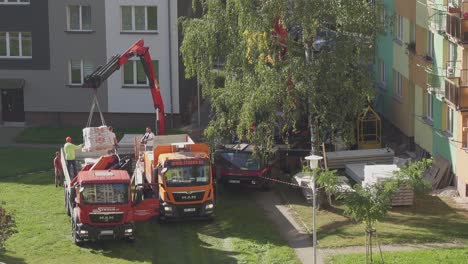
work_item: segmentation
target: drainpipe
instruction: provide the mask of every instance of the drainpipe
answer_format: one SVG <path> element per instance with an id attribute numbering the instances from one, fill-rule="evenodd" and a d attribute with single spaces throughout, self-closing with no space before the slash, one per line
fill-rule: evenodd
<path id="1" fill-rule="evenodd" d="M 172 88 L 173 90 L 172 70 L 172 47 L 171 20 L 171 0 L 167 0 L 168 8 L 168 19 L 169 45 L 169 71 L 170 91 L 170 102 L 171 124 L 171 128 L 175 127 L 174 126 L 173 117 L 173 93 Z"/>

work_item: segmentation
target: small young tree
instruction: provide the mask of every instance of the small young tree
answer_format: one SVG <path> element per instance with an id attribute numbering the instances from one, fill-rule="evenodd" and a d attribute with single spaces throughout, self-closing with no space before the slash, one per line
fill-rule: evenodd
<path id="1" fill-rule="evenodd" d="M 373 236 L 377 236 L 376 231 L 376 223 L 384 218 L 391 207 L 392 198 L 397 191 L 402 186 L 410 186 L 418 194 L 422 194 L 428 188 L 428 183 L 423 176 L 424 171 L 432 165 L 432 159 L 423 159 L 423 160 L 411 163 L 399 171 L 395 173 L 395 179 L 362 187 L 358 185 L 355 186 L 355 191 L 348 196 L 345 201 L 346 207 L 344 213 L 354 220 L 364 223 L 366 236 L 366 262 L 373 263 L 372 244 Z M 382 263 L 384 258 L 381 253 Z"/>
<path id="2" fill-rule="evenodd" d="M 0 205 L 0 251 L 4 249 L 4 244 L 8 238 L 12 235 L 17 232 L 16 229 L 16 224 L 14 219 L 11 213 L 7 213 L 5 209 L 1 206 L 5 203 L 1 202 Z"/>
<path id="3" fill-rule="evenodd" d="M 356 185 L 355 188 L 355 192 L 352 192 L 345 200 L 346 207 L 344 213 L 356 221 L 361 222 L 365 225 L 366 243 L 365 242 L 366 250 L 366 264 L 370 258 L 371 263 L 373 262 L 372 247 L 372 239 L 375 234 L 376 236 L 376 223 L 384 218 L 391 206 L 391 199 L 397 188 L 397 181 L 386 181 L 363 187 Z"/>

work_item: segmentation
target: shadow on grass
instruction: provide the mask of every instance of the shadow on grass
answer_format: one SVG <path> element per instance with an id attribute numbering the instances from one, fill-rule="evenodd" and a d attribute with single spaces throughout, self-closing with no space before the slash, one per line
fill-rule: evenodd
<path id="1" fill-rule="evenodd" d="M 92 243 L 86 243 L 85 247 L 91 249 L 91 253 L 101 255 L 115 259 L 122 259 L 134 262 L 169 263 L 225 263 L 232 264 L 237 263 L 235 256 L 240 253 L 212 248 L 213 245 L 199 239 L 199 232 L 205 228 L 208 223 L 190 223 L 186 222 L 176 223 L 170 223 L 162 225 L 150 222 L 138 224 L 136 238 L 135 242 L 131 243 L 123 241 L 99 241 Z"/>
<path id="2" fill-rule="evenodd" d="M 92 253 L 116 259 L 122 259 L 134 262 L 171 263 L 225 263 L 230 264 L 238 263 L 240 259 L 244 260 L 249 263 L 255 263 L 264 258 L 268 258 L 266 263 L 274 261 L 269 254 L 278 247 L 285 247 L 274 254 L 284 257 L 280 251 L 289 249 L 274 228 L 260 212 L 253 201 L 251 191 L 228 191 L 222 190 L 218 198 L 218 204 L 214 221 L 183 221 L 158 224 L 154 221 L 138 223 L 136 230 L 136 241 L 132 243 L 121 241 L 101 241 L 85 243 L 85 247 L 90 249 Z M 292 261 L 293 253 L 284 258 L 283 262 Z M 242 251 L 237 250 L 242 247 Z"/>
<path id="3" fill-rule="evenodd" d="M 30 185 L 54 185 L 54 172 L 50 170 L 43 170 L 45 171 L 28 172 L 30 173 L 21 174 L 14 176 L 12 176 L 0 177 L 0 182 L 5 183 L 14 183 Z"/>
<path id="4" fill-rule="evenodd" d="M 22 264 L 27 263 L 23 259 L 7 255 L 6 255 L 4 251 L 0 250 L 0 263 L 11 264 Z"/>

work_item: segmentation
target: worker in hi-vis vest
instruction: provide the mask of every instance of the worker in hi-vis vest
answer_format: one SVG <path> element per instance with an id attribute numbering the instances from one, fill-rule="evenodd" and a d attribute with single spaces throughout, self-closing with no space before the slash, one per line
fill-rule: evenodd
<path id="1" fill-rule="evenodd" d="M 78 145 L 74 145 L 72 142 L 72 138 L 67 136 L 66 141 L 66 142 L 63 149 L 64 149 L 66 163 L 67 167 L 71 180 L 77 175 L 77 168 L 75 150 L 82 148 L 83 144 Z"/>

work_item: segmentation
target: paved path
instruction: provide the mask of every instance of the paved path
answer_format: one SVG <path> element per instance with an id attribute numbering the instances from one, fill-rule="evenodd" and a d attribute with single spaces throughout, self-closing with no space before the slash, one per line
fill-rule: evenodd
<path id="1" fill-rule="evenodd" d="M 256 198 L 256 202 L 264 211 L 266 215 L 278 228 L 281 235 L 295 251 L 302 263 L 313 263 L 313 256 L 312 237 L 305 229 L 304 225 L 296 221 L 291 210 L 287 204 L 284 204 L 275 192 L 272 191 L 268 192 L 259 192 Z M 400 251 L 429 249 L 460 247 L 465 245 L 454 243 L 433 243 L 429 244 L 412 244 L 390 245 L 381 245 L 382 252 Z M 349 246 L 351 247 L 331 248 L 317 248 L 317 264 L 324 263 L 326 258 L 332 256 L 342 254 L 361 253 L 365 253 L 365 246 Z M 378 248 L 374 248 L 374 252 L 378 257 Z"/>

